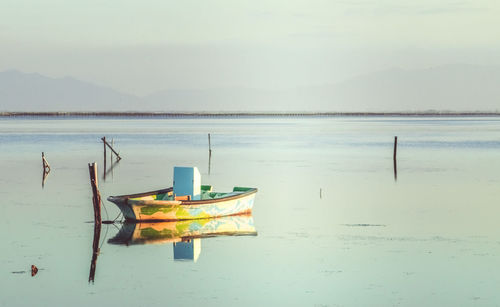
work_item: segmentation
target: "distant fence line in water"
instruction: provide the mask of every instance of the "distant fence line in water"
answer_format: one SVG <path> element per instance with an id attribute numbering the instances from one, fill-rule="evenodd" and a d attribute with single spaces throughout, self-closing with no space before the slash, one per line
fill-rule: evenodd
<path id="1" fill-rule="evenodd" d="M 218 112 L 209 113 L 201 112 L 0 112 L 0 117 L 147 117 L 160 118 L 193 117 L 218 117 L 222 118 L 227 117 L 321 117 L 364 116 L 392 116 L 423 117 L 433 117 L 442 116 L 449 117 L 472 116 L 489 116 L 493 117 L 500 116 L 500 112 L 449 112 L 428 111 L 424 112 L 291 112 L 287 113 L 281 112 Z"/>

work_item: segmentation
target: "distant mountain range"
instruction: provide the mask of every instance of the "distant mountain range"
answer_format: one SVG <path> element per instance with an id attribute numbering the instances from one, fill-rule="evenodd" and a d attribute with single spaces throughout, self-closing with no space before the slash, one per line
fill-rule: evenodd
<path id="1" fill-rule="evenodd" d="M 234 87 L 230 88 L 171 90 L 155 93 L 145 97 L 139 97 L 69 77 L 53 78 L 34 73 L 24 73 L 17 71 L 0 72 L 0 111 L 109 111 L 122 112 L 126 111 L 201 112 L 252 112 L 263 111 L 296 112 L 300 111 L 347 112 L 424 111 L 430 110 L 443 111 L 498 111 L 500 107 L 500 68 L 469 65 L 448 65 L 418 70 L 391 69 L 358 76 L 340 83 L 283 90 L 266 90 Z"/>
<path id="2" fill-rule="evenodd" d="M 0 72 L 0 110 L 13 111 L 66 111 L 111 110 L 115 108 L 128 107 L 134 109 L 140 104 L 140 100 L 136 97 L 118 92 L 112 89 L 77 80 L 70 77 L 58 78 L 52 78 L 34 73 L 23 73 L 15 71 Z"/>

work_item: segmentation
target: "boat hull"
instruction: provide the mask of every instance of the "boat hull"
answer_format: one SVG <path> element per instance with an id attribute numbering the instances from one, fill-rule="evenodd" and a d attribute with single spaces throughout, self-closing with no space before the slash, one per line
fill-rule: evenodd
<path id="1" fill-rule="evenodd" d="M 208 201 L 168 201 L 141 199 L 137 200 L 120 197 L 109 197 L 108 199 L 116 204 L 122 212 L 126 220 L 137 221 L 166 221 L 185 220 L 218 217 L 242 214 L 251 212 L 253 207 L 255 197 L 256 189 L 250 193 L 246 193 L 236 196 Z"/>

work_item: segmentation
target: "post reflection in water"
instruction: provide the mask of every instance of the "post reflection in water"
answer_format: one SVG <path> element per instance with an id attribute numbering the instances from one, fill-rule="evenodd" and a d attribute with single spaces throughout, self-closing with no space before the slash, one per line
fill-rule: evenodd
<path id="1" fill-rule="evenodd" d="M 127 245 L 156 244 L 173 243 L 174 260 L 184 260 L 197 261 L 201 252 L 201 239 L 204 238 L 220 236 L 256 236 L 257 232 L 254 226 L 253 217 L 250 215 L 227 216 L 226 217 L 203 219 L 189 220 L 166 222 L 133 223 L 129 222 L 124 223 L 118 234 L 107 242 L 111 244 Z"/>
<path id="2" fill-rule="evenodd" d="M 93 248 L 91 263 L 88 282 L 94 282 L 95 273 L 96 269 L 97 258 L 99 254 L 100 249 L 99 246 L 101 227 L 101 223 L 95 223 L 94 226 L 94 231 L 93 244 L 92 248 Z"/>
<path id="3" fill-rule="evenodd" d="M 49 172 L 47 172 L 44 170 L 43 169 L 42 180 L 42 189 L 44 188 L 46 180 L 49 174 Z"/>
<path id="4" fill-rule="evenodd" d="M 115 161 L 111 160 L 111 164 L 109 168 L 106 167 L 106 160 L 104 160 L 104 166 L 103 177 L 102 177 L 105 182 L 107 176 L 109 176 L 109 174 L 113 175 L 113 169 L 119 164 L 119 160 Z"/>

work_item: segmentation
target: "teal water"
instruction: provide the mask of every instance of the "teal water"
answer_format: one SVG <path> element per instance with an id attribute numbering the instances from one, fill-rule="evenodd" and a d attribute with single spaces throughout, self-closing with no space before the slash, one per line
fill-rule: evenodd
<path id="1" fill-rule="evenodd" d="M 133 306 L 224 306 L 283 305 L 306 306 L 470 306 L 494 306 L 500 304 L 500 231 L 498 220 L 500 200 L 500 117 L 431 118 L 395 117 L 308 117 L 300 118 L 79 119 L 0 119 L 0 239 L 2 246 L 0 257 L 0 306 L 86 306 L 90 304 Z M 98 162 L 102 197 L 171 187 L 173 166 L 198 166 L 202 175 L 202 182 L 212 184 L 216 190 L 225 191 L 236 185 L 259 188 L 252 216 L 258 236 L 220 236 L 201 240 L 201 250 L 197 261 L 175 261 L 172 243 L 122 246 L 108 243 L 118 232 L 121 225 L 103 225 L 94 283 L 88 282 L 93 236 L 93 215 L 87 162 Z M 103 155 L 102 136 L 113 140 L 123 158 L 103 180 Z M 41 151 L 43 150 L 52 169 L 42 189 Z M 392 154 L 395 134 L 398 138 L 398 178 L 394 178 Z M 120 213 L 113 204 L 105 201 L 104 219 L 113 219 Z M 212 153 L 209 175 L 207 133 L 211 133 Z M 29 271 L 33 263 L 41 270 L 33 278 Z"/>

